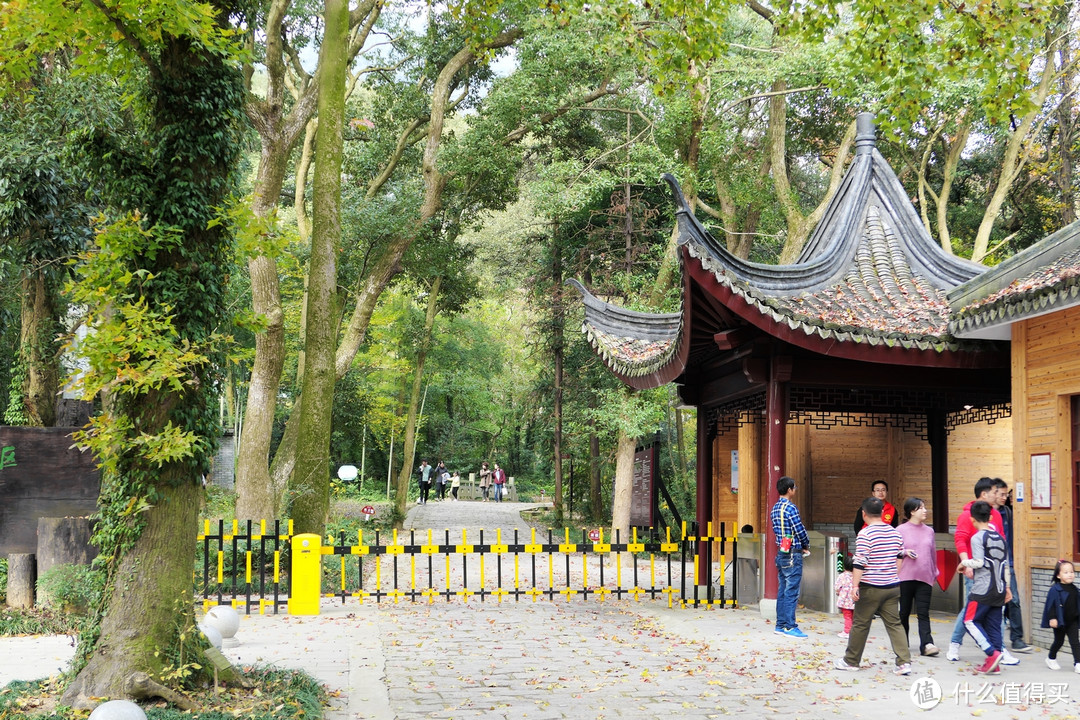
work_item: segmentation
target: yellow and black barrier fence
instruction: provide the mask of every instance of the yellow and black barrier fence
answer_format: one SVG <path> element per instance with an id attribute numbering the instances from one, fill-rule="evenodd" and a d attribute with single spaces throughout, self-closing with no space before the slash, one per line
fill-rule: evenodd
<path id="1" fill-rule="evenodd" d="M 665 599 L 669 606 L 735 606 L 736 536 L 727 536 L 723 522 L 715 536 L 710 522 L 705 535 L 698 535 L 696 525 L 683 526 L 680 538 L 672 538 L 672 528 L 633 530 L 628 543 L 617 532 L 613 543 L 601 531 L 581 531 L 580 541 L 566 528 L 559 537 L 551 530 L 507 533 L 479 531 L 474 540 L 464 529 L 453 540 L 449 528 L 436 535 L 434 530 L 366 534 L 359 529 L 354 545 L 341 533 L 336 537 L 304 536 L 304 551 L 332 559 L 321 563 L 321 572 L 297 574 L 296 584 L 289 563 L 293 537 L 291 522 L 275 521 L 273 525 L 232 522 L 231 527 L 220 521 L 215 534 L 207 523 L 199 537 L 202 547 L 201 599 L 205 605 L 227 603 L 239 610 L 277 613 L 281 607 L 310 607 L 306 598 L 334 598 L 382 602 L 454 600 L 504 601 L 606 598 Z M 719 581 L 701 586 L 696 581 L 702 563 L 712 572 L 714 547 L 718 547 Z M 732 570 L 732 591 L 728 593 L 725 573 L 729 560 Z"/>

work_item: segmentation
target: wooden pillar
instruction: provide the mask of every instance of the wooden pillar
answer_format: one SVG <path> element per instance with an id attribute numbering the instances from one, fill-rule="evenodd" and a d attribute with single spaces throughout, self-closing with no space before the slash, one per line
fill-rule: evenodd
<path id="1" fill-rule="evenodd" d="M 935 532 L 947 533 L 949 529 L 950 515 L 948 504 L 948 462 L 947 443 L 948 437 L 945 425 L 945 412 L 935 408 L 927 413 L 927 435 L 931 450 L 931 503 L 933 515 L 932 524 Z"/>
<path id="2" fill-rule="evenodd" d="M 7 605 L 14 608 L 29 608 L 34 606 L 35 598 L 36 572 L 36 565 L 34 553 L 13 553 L 8 555 Z"/>
<path id="3" fill-rule="evenodd" d="M 696 472 L 697 490 L 696 519 L 699 529 L 699 535 L 704 535 L 711 519 L 714 502 L 713 461 L 713 440 L 716 434 L 715 423 L 711 423 L 708 418 L 709 414 L 705 408 L 699 406 L 697 421 L 697 467 Z M 707 587 L 710 582 L 711 568 L 701 561 L 697 569 L 696 585 Z M 705 543 L 698 541 L 697 552 L 700 558 L 706 558 Z"/>
<path id="4" fill-rule="evenodd" d="M 767 447 L 766 525 L 763 540 L 765 545 L 764 598 L 776 600 L 778 585 L 775 571 L 776 545 L 772 533 L 768 515 L 779 498 L 776 487 L 777 480 L 784 475 L 786 450 L 786 423 L 788 411 L 788 391 L 787 384 L 791 375 L 791 358 L 774 355 L 771 360 L 769 380 L 766 387 L 766 426 L 765 430 Z"/>

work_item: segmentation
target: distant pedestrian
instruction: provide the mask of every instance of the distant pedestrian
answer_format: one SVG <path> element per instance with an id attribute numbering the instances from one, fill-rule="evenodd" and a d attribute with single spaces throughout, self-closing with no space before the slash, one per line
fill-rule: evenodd
<path id="1" fill-rule="evenodd" d="M 837 597 L 837 607 L 841 610 L 844 620 L 844 626 L 842 631 L 838 633 L 838 637 L 845 639 L 849 637 L 852 625 L 854 604 L 852 562 L 851 557 L 845 556 L 842 561 L 844 570 L 837 578 L 833 586 Z"/>
<path id="2" fill-rule="evenodd" d="M 932 527 L 926 524 L 927 509 L 923 500 L 914 497 L 906 499 L 903 510 L 906 521 L 897 528 L 903 538 L 905 548 L 909 551 L 909 559 L 905 560 L 899 570 L 900 586 L 900 600 L 899 613 L 905 636 L 909 638 L 909 620 L 913 607 L 917 616 L 920 644 L 920 654 L 924 656 L 938 656 L 939 650 L 933 643 L 929 613 L 933 586 L 937 576 L 935 533 Z"/>
<path id="3" fill-rule="evenodd" d="M 433 469 L 428 463 L 426 459 L 422 460 L 418 469 L 418 473 L 419 493 L 418 504 L 426 504 L 428 500 L 432 479 Z"/>
<path id="4" fill-rule="evenodd" d="M 1055 659 L 1067 636 L 1073 657 L 1075 672 L 1080 673 L 1080 594 L 1074 584 L 1075 570 L 1073 563 L 1060 559 L 1056 565 L 1045 603 L 1041 627 L 1053 629 L 1054 639 L 1045 662 L 1051 670 L 1060 670 L 1060 663 Z"/>
<path id="5" fill-rule="evenodd" d="M 1002 614 L 1003 606 L 1011 600 L 1011 592 L 1008 586 L 1007 551 L 1005 540 L 991 524 L 991 505 L 985 501 L 975 501 L 970 508 L 971 521 L 977 531 L 970 539 L 972 557 L 961 562 L 964 567 L 973 569 L 972 587 L 967 599 L 964 612 L 965 627 L 986 655 L 985 662 L 977 668 L 977 672 L 990 674 L 995 672 L 1003 657 Z"/>
<path id="6" fill-rule="evenodd" d="M 496 501 L 501 502 L 505 491 L 507 477 L 505 472 L 498 463 L 495 463 L 492 475 L 492 483 L 494 487 L 494 494 Z"/>
<path id="7" fill-rule="evenodd" d="M 435 480 L 437 492 L 437 499 L 441 501 L 446 499 L 446 490 L 449 477 L 449 472 L 446 468 L 444 462 L 440 459 L 435 469 Z"/>
<path id="8" fill-rule="evenodd" d="M 859 670 L 871 624 L 874 616 L 880 616 L 885 626 L 895 657 L 894 675 L 907 675 L 911 673 L 910 652 L 898 615 L 898 602 L 900 593 L 898 571 L 906 552 L 902 536 L 897 530 L 884 522 L 881 514 L 884 501 L 876 497 L 864 499 L 862 513 L 866 526 L 858 533 L 853 561 L 853 579 L 855 603 L 852 626 L 845 655 L 834 662 L 836 669 L 852 671 Z"/>
<path id="9" fill-rule="evenodd" d="M 451 492 L 453 501 L 458 501 L 458 496 L 460 485 L 460 475 L 458 471 L 456 471 L 451 475 L 450 482 Z"/>
<path id="10" fill-rule="evenodd" d="M 479 475 L 479 487 L 481 491 L 483 502 L 487 502 L 489 493 L 492 483 L 492 471 L 487 462 L 483 462 L 481 468 Z"/>
<path id="11" fill-rule="evenodd" d="M 793 638 L 804 638 L 808 636 L 798 627 L 796 620 L 796 607 L 800 592 L 804 556 L 809 555 L 809 538 L 793 499 L 795 495 L 795 480 L 784 475 L 775 483 L 779 499 L 769 513 L 777 551 L 775 563 L 777 568 L 778 584 L 776 603 L 776 622 L 774 633 Z"/>

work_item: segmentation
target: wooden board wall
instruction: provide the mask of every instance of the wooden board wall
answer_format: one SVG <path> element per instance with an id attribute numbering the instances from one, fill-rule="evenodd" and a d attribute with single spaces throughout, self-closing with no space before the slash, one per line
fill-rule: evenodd
<path id="1" fill-rule="evenodd" d="M 1014 416 L 1017 420 L 1017 447 L 1013 457 L 1014 476 L 1025 483 L 1028 502 L 1016 506 L 1017 537 L 1027 538 L 1023 549 L 1025 563 L 1035 567 L 1052 567 L 1058 558 L 1072 554 L 1073 512 L 1071 479 L 1070 397 L 1080 393 L 1080 308 L 1075 307 L 1014 325 L 1013 347 L 1013 388 Z M 1031 509 L 1030 504 L 1031 483 L 1030 456 L 1042 453 L 1051 453 L 1051 509 Z"/>
<path id="2" fill-rule="evenodd" d="M 906 497 L 920 497 L 932 511 L 930 444 L 913 433 L 894 428 L 852 427 L 814 428 L 808 425 L 790 425 L 787 434 L 787 474 L 796 479 L 796 499 L 807 527 L 829 524 L 851 525 L 859 502 L 869 495 L 872 481 L 882 479 L 889 483 L 890 499 L 901 513 Z M 713 441 L 714 491 L 713 521 L 737 522 L 737 528 L 750 523 L 758 533 L 764 526 L 767 471 L 761 425 L 743 425 L 738 432 L 729 431 Z M 949 435 L 949 516 L 952 522 L 971 497 L 974 482 L 983 475 L 1001 477 L 1012 486 L 1013 471 L 1009 461 L 1012 455 L 1012 422 L 1008 418 L 992 422 L 957 426 Z M 733 496 L 730 491 L 730 450 L 740 449 L 740 493 Z M 746 457 L 757 458 L 757 467 L 748 464 Z M 757 491 L 751 496 L 747 492 L 754 483 Z"/>

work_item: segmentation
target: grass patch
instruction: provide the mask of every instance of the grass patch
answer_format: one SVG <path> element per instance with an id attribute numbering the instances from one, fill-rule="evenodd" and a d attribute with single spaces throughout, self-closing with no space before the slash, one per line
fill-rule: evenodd
<path id="1" fill-rule="evenodd" d="M 253 685 L 252 689 L 226 688 L 218 693 L 208 690 L 188 693 L 201 704 L 203 709 L 195 712 L 180 711 L 161 702 L 142 704 L 148 720 L 234 720 L 239 717 L 248 720 L 287 720 L 320 718 L 326 698 L 325 689 L 314 679 L 302 671 L 290 671 L 265 668 L 253 668 L 245 675 Z M 58 706 L 56 700 L 60 692 L 59 686 L 52 681 L 14 682 L 0 690 L 0 719 L 39 720 L 73 720 L 85 718 L 88 714 Z"/>
<path id="2" fill-rule="evenodd" d="M 0 637 L 36 635 L 77 634 L 80 630 L 80 624 L 85 618 L 72 614 L 65 613 L 59 610 L 41 607 L 32 608 L 5 608 L 0 611 Z"/>

